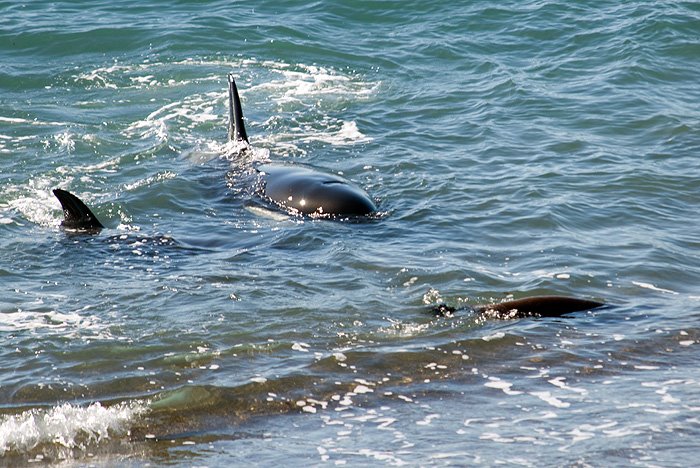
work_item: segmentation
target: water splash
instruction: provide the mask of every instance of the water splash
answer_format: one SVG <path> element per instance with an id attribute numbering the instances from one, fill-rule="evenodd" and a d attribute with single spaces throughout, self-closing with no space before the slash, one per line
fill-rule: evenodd
<path id="1" fill-rule="evenodd" d="M 83 407 L 67 403 L 47 409 L 33 409 L 14 415 L 0 417 L 0 456 L 12 452 L 29 453 L 38 448 L 46 445 L 61 448 L 84 450 L 91 445 L 98 444 L 107 439 L 128 435 L 130 427 L 135 420 L 147 412 L 147 407 L 142 401 L 122 402 L 110 407 L 103 406 L 98 402 Z"/>

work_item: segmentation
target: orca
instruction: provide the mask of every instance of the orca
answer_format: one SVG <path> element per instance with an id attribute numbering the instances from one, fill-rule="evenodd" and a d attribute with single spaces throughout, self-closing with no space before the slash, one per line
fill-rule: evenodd
<path id="1" fill-rule="evenodd" d="M 78 197 L 67 191 L 60 189 L 54 189 L 53 193 L 62 205 L 64 215 L 64 219 L 60 225 L 65 229 L 75 231 L 80 231 L 94 233 L 99 233 L 104 227 L 92 212 Z"/>
<path id="2" fill-rule="evenodd" d="M 199 251 L 203 247 L 182 244 L 167 234 L 161 234 L 155 233 L 147 234 L 136 231 L 123 231 L 117 234 L 113 234 L 101 239 L 100 245 L 109 245 L 109 252 L 114 253 L 119 251 L 157 259 L 162 255 L 167 258 L 179 252 L 192 252 Z M 54 189 L 53 193 L 62 205 L 64 216 L 61 226 L 68 237 L 79 236 L 77 237 L 88 236 L 90 241 L 101 233 L 103 229 L 107 229 L 98 219 L 94 213 L 79 198 L 67 191 L 60 189 Z"/>
<path id="3" fill-rule="evenodd" d="M 343 218 L 367 216 L 377 212 L 377 206 L 365 191 L 350 181 L 340 176 L 326 173 L 310 167 L 293 164 L 266 163 L 254 167 L 260 177 L 255 189 L 262 198 L 293 214 L 314 217 Z M 241 103 L 233 74 L 228 74 L 229 111 L 229 124 L 228 133 L 229 141 L 234 141 L 243 146 L 243 152 L 251 148 L 245 128 Z"/>
<path id="4" fill-rule="evenodd" d="M 605 303 L 592 300 L 552 295 L 554 296 L 534 296 L 493 304 L 477 305 L 469 308 L 475 313 L 488 318 L 503 320 L 532 317 L 560 317 L 567 314 L 595 309 L 605 306 Z M 435 316 L 452 316 L 458 310 L 443 303 L 433 307 L 432 311 Z"/>

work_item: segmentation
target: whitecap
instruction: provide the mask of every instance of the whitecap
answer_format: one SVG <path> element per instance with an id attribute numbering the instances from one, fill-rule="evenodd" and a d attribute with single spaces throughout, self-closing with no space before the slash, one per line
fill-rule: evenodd
<path id="1" fill-rule="evenodd" d="M 98 443 L 108 438 L 125 436 L 135 419 L 146 413 L 147 407 L 143 402 L 136 401 L 122 403 L 105 408 L 98 402 L 83 407 L 67 403 L 47 409 L 31 409 L 15 415 L 10 415 L 0 418 L 0 456 L 9 451 L 27 452 L 41 444 L 52 444 L 71 449 L 85 449 L 87 444 Z"/>

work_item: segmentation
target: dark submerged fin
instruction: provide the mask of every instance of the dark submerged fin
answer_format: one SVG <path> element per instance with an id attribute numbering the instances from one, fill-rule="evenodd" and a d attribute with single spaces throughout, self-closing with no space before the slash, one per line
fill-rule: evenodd
<path id="1" fill-rule="evenodd" d="M 98 220 L 88 207 L 78 198 L 69 192 L 61 189 L 54 189 L 53 192 L 58 199 L 62 206 L 64 214 L 64 219 L 62 224 L 63 228 L 88 231 L 98 231 L 104 227 Z"/>
<path id="2" fill-rule="evenodd" d="M 248 139 L 244 124 L 241 102 L 235 82 L 233 74 L 229 73 L 228 76 L 229 108 L 229 128 L 228 135 L 230 141 L 243 141 L 248 143 Z"/>
<path id="3" fill-rule="evenodd" d="M 526 298 L 493 304 L 475 306 L 473 310 L 490 318 L 505 319 L 531 317 L 558 317 L 569 313 L 594 309 L 606 305 L 597 301 L 561 296 L 535 296 Z"/>

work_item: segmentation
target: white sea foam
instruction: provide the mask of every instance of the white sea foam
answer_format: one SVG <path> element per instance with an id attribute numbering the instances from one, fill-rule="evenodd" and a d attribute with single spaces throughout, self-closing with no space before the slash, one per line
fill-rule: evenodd
<path id="1" fill-rule="evenodd" d="M 502 332 L 497 332 L 490 335 L 483 336 L 481 340 L 487 341 L 491 341 L 504 338 L 506 333 Z"/>
<path id="2" fill-rule="evenodd" d="M 174 173 L 166 170 L 167 171 L 162 171 L 154 175 L 146 177 L 124 185 L 124 189 L 128 191 L 134 190 L 140 187 L 149 186 L 168 180 L 176 178 L 178 176 Z"/>
<path id="3" fill-rule="evenodd" d="M 132 423 L 140 416 L 146 413 L 147 407 L 143 402 L 137 401 L 128 403 L 122 403 L 105 408 L 98 401 L 86 407 L 74 405 L 68 403 L 48 409 L 34 409 L 0 418 L 0 456 L 10 451 L 27 452 L 42 444 L 54 444 L 64 448 L 79 449 L 84 448 L 89 444 L 98 443 L 111 437 L 119 437 L 127 434 Z"/>
<path id="4" fill-rule="evenodd" d="M 311 97 L 325 96 L 329 97 L 333 95 L 345 97 L 349 94 L 359 97 L 365 97 L 371 95 L 376 89 L 378 83 L 355 82 L 349 76 L 343 75 L 331 69 L 310 65 L 296 64 L 293 71 L 289 65 L 272 62 L 263 63 L 272 70 L 280 74 L 279 79 L 272 78 L 249 88 L 252 92 L 261 89 L 275 91 L 273 99 L 277 104 L 284 104 L 292 102 L 299 102 Z"/>
<path id="5" fill-rule="evenodd" d="M 59 143 L 60 148 L 68 152 L 72 152 L 75 148 L 74 135 L 67 131 L 54 135 L 54 139 Z"/>
<path id="6" fill-rule="evenodd" d="M 665 293 L 676 295 L 680 293 L 677 292 L 672 290 L 661 288 L 649 283 L 639 282 L 633 281 L 632 283 L 637 286 L 645 289 L 649 289 L 655 291 Z"/>
<path id="7" fill-rule="evenodd" d="M 51 189 L 59 184 L 47 177 L 40 177 L 29 180 L 29 183 L 22 187 L 8 186 L 3 191 L 3 195 L 8 199 L 7 206 L 10 209 L 21 214 L 24 218 L 33 223 L 44 226 L 58 226 L 60 223 L 60 218 L 56 216 L 56 210 L 60 209 L 60 204 L 51 193 Z"/>
<path id="8" fill-rule="evenodd" d="M 539 392 L 530 392 L 530 394 L 537 397 L 543 401 L 555 407 L 560 408 L 568 408 L 570 405 L 570 403 L 562 401 L 555 397 L 548 391 L 541 391 Z"/>
<path id="9" fill-rule="evenodd" d="M 331 144 L 337 146 L 368 142 L 373 140 L 361 133 L 358 128 L 356 122 L 352 121 L 343 121 L 340 129 L 336 131 L 326 131 L 320 132 L 303 137 L 301 140 L 306 142 L 315 141 L 319 141 Z"/>
<path id="10" fill-rule="evenodd" d="M 21 118 L 12 118 L 0 116 L 0 122 L 11 123 L 32 123 L 29 120 Z"/>
<path id="11" fill-rule="evenodd" d="M 55 311 L 28 311 L 20 310 L 13 312 L 6 312 L 0 313 L 0 331 L 7 332 L 30 331 L 38 331 L 56 333 L 66 337 L 81 337 L 93 339 L 110 339 L 114 337 L 108 332 L 108 327 L 99 320 L 88 313 L 87 308 L 77 312 L 70 312 L 66 313 Z"/>
<path id="12" fill-rule="evenodd" d="M 518 395 L 524 393 L 520 391 L 510 390 L 513 385 L 512 383 L 499 379 L 495 377 L 490 377 L 488 382 L 484 384 L 486 387 L 498 389 L 502 390 L 505 394 L 510 395 Z"/>
<path id="13" fill-rule="evenodd" d="M 374 390 L 365 385 L 358 385 L 353 389 L 353 393 L 357 394 L 361 394 L 374 392 Z"/>
<path id="14" fill-rule="evenodd" d="M 430 324 L 426 323 L 422 324 L 416 323 L 404 323 L 394 319 L 388 318 L 388 322 L 392 323 L 388 326 L 379 328 L 378 333 L 391 336 L 409 337 L 419 335 L 423 333 L 430 328 Z"/>
<path id="15" fill-rule="evenodd" d="M 440 292 L 437 289 L 431 288 L 423 295 L 423 304 L 428 305 L 440 304 L 443 300 Z"/>
<path id="16" fill-rule="evenodd" d="M 306 352 L 310 351 L 309 350 L 310 345 L 306 343 L 300 342 L 296 342 L 292 345 L 292 349 L 296 351 Z"/>
<path id="17" fill-rule="evenodd" d="M 158 143 L 166 142 L 169 137 L 168 123 L 172 121 L 172 125 L 180 129 L 192 129 L 195 125 L 211 121 L 220 121 L 222 116 L 217 113 L 213 102 L 220 101 L 223 95 L 219 91 L 188 96 L 181 100 L 166 104 L 153 111 L 143 119 L 133 123 L 124 131 L 124 135 L 131 138 L 155 138 Z"/>
<path id="18" fill-rule="evenodd" d="M 575 393 L 584 394 L 588 393 L 586 389 L 576 387 L 572 387 L 566 384 L 565 381 L 566 379 L 563 377 L 559 377 L 548 380 L 549 383 L 559 388 L 570 391 Z"/>
<path id="19" fill-rule="evenodd" d="M 504 437 L 494 432 L 485 432 L 478 437 L 483 440 L 489 440 L 494 442 L 503 443 L 512 443 L 516 441 L 512 438 Z"/>
<path id="20" fill-rule="evenodd" d="M 120 64 L 116 61 L 113 65 L 99 67 L 73 76 L 74 80 L 88 82 L 98 88 L 121 89 L 137 89 L 153 87 L 186 85 L 192 83 L 195 79 L 184 79 L 176 80 L 172 78 L 160 81 L 155 76 L 160 75 L 172 76 L 172 73 L 164 73 L 161 69 L 178 67 L 183 68 L 201 68 L 205 67 L 220 68 L 238 68 L 243 67 L 250 63 L 258 63 L 254 60 L 197 60 L 189 58 L 184 60 L 173 62 L 150 61 L 134 64 Z M 221 76 L 196 77 L 197 82 L 220 80 Z"/>
<path id="21" fill-rule="evenodd" d="M 39 126 L 48 125 L 66 125 L 66 123 L 62 122 L 47 121 L 45 122 L 37 119 L 33 120 L 26 119 L 22 118 L 16 118 L 4 117 L 0 116 L 0 122 L 15 124 L 26 124 Z M 23 139 L 30 139 L 34 137 L 20 137 Z"/>
<path id="22" fill-rule="evenodd" d="M 363 99 L 375 92 L 379 83 L 363 81 L 333 69 L 310 65 L 250 59 L 222 59 L 200 60 L 188 59 L 176 62 L 147 61 L 139 64 L 113 64 L 78 74 L 74 79 L 93 83 L 97 87 L 126 89 L 181 86 L 197 82 L 221 82 L 227 70 L 239 70 L 242 80 L 246 82 L 246 75 L 254 74 L 256 84 L 239 89 L 242 97 L 264 91 L 264 100 L 280 107 L 298 106 L 318 112 L 321 102 L 354 99 Z M 188 140 L 195 140 L 195 146 L 207 143 L 198 140 L 193 131 L 195 126 L 210 122 L 220 122 L 224 124 L 226 120 L 225 104 L 228 98 L 227 92 L 223 90 L 191 95 L 161 106 L 142 119 L 134 122 L 124 130 L 124 135 L 129 138 L 154 139 L 157 144 L 167 143 L 171 138 L 184 136 Z M 256 143 L 265 146 L 274 146 L 274 152 L 282 155 L 293 154 L 304 154 L 304 150 L 298 147 L 298 143 L 319 141 L 333 145 L 348 145 L 372 141 L 358 129 L 356 122 L 321 115 L 315 120 L 323 125 L 303 125 L 285 130 L 277 129 L 269 134 L 259 134 L 255 136 Z M 159 81 L 156 77 L 162 76 L 165 68 L 169 69 L 168 76 L 172 76 L 172 68 L 192 69 L 193 78 L 176 80 Z"/>
<path id="23" fill-rule="evenodd" d="M 116 172 L 119 166 L 120 158 L 118 157 L 113 157 L 93 164 L 60 166 L 55 169 L 60 174 L 80 174 L 96 172 L 98 171 L 103 172 Z M 87 135 L 82 138 L 87 139 L 91 138 L 91 135 Z"/>
<path id="24" fill-rule="evenodd" d="M 423 426 L 431 425 L 433 419 L 437 419 L 440 418 L 440 414 L 428 414 L 423 420 L 419 421 L 416 422 L 416 425 Z"/>

